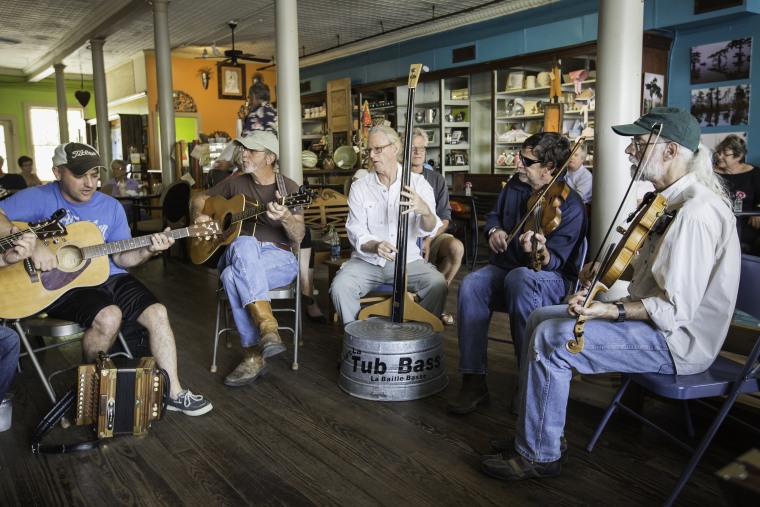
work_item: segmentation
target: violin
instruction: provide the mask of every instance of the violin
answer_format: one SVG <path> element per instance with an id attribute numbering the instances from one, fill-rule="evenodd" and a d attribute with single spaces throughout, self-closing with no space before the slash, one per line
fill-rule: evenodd
<path id="1" fill-rule="evenodd" d="M 660 217 L 664 214 L 668 204 L 667 199 L 660 194 L 649 192 L 645 197 L 641 204 L 628 218 L 630 225 L 613 251 L 611 246 L 600 269 L 596 273 L 582 307 L 587 309 L 599 291 L 605 292 L 617 281 L 628 266 L 636 253 L 641 247 Z M 574 339 L 566 341 L 566 349 L 575 355 L 582 350 L 584 345 L 584 328 L 587 317 L 579 314 L 574 327 Z"/>
<path id="2" fill-rule="evenodd" d="M 532 216 L 533 220 L 526 223 L 524 232 L 533 231 L 534 235 L 531 240 L 531 266 L 534 271 L 541 271 L 544 259 L 543 250 L 538 251 L 538 242 L 535 236 L 537 234 L 547 235 L 554 231 L 561 223 L 562 215 L 561 206 L 565 203 L 571 189 L 564 181 L 555 181 L 554 183 L 533 193 L 528 201 L 527 208 L 533 210 Z"/>
<path id="3" fill-rule="evenodd" d="M 661 195 L 650 192 L 644 198 L 641 204 L 626 218 L 631 224 L 625 232 L 618 227 L 617 232 L 623 233 L 623 238 L 617 245 L 611 244 L 603 262 L 592 281 L 587 295 L 584 301 L 583 308 L 588 308 L 599 291 L 607 291 L 619 278 L 628 266 L 659 218 L 666 210 L 668 203 L 667 199 Z M 652 154 L 650 151 L 645 163 L 643 156 L 639 161 L 634 174 L 624 196 L 601 244 L 606 243 L 629 194 L 641 175 L 641 168 L 647 164 Z M 584 328 L 587 317 L 583 315 L 578 315 L 574 329 L 574 339 L 567 341 L 565 345 L 567 350 L 574 354 L 580 353 L 584 345 Z M 657 131 L 655 142 L 659 139 L 662 125 L 656 122 L 652 127 L 647 140 L 647 144 L 651 144 L 652 138 Z M 596 265 L 602 247 L 600 246 L 592 264 Z"/>

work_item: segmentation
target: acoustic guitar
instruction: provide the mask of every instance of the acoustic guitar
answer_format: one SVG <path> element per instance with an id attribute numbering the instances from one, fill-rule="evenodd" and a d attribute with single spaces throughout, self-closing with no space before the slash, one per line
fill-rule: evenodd
<path id="1" fill-rule="evenodd" d="M 205 222 L 218 224 L 221 234 L 209 241 L 192 241 L 190 247 L 190 254 L 192 262 L 196 264 L 206 263 L 221 247 L 230 245 L 240 234 L 243 221 L 256 218 L 267 211 L 267 204 L 247 203 L 244 195 L 240 194 L 229 199 L 219 196 L 211 196 L 205 201 L 202 213 L 212 218 L 212 222 Z M 312 203 L 314 196 L 313 190 L 301 186 L 298 193 L 290 194 L 274 201 L 278 204 L 290 208 L 300 206 L 307 207 Z"/>
<path id="2" fill-rule="evenodd" d="M 108 278 L 110 270 L 107 255 L 133 250 L 151 245 L 151 235 L 105 243 L 97 225 L 88 221 L 79 221 L 65 227 L 65 236 L 44 240 L 45 245 L 57 256 L 58 267 L 50 271 L 37 272 L 32 266 L 32 274 L 24 267 L 24 263 L 17 263 L 0 270 L 0 318 L 14 319 L 27 317 L 43 310 L 72 288 L 100 285 Z M 211 239 L 220 233 L 216 224 L 209 222 L 167 232 L 163 234 L 174 239 L 189 237 Z"/>

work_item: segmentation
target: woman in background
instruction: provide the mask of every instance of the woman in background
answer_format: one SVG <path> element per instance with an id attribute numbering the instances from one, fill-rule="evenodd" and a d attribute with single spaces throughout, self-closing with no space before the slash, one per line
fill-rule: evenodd
<path id="1" fill-rule="evenodd" d="M 745 141 L 739 136 L 732 134 L 726 137 L 716 146 L 715 155 L 715 171 L 725 183 L 729 193 L 734 202 L 740 201 L 742 211 L 760 211 L 760 169 L 746 162 L 747 145 Z M 740 240 L 743 253 L 749 253 L 753 255 L 760 255 L 760 216 L 738 217 Z"/>

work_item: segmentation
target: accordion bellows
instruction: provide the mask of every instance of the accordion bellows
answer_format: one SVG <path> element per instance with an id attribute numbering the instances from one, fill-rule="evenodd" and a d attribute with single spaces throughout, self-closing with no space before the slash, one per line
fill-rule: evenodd
<path id="1" fill-rule="evenodd" d="M 107 438 L 122 434 L 146 435 L 151 425 L 151 421 L 160 419 L 165 410 L 169 384 L 166 373 L 158 369 L 154 357 L 119 360 L 119 367 L 109 358 L 102 355 L 96 364 L 87 364 L 79 366 L 77 378 L 76 425 L 95 425 L 98 438 Z"/>

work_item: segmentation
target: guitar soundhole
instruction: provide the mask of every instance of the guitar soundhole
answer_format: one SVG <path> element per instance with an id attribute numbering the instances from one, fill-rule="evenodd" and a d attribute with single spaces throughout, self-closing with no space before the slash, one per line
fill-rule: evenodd
<path id="1" fill-rule="evenodd" d="M 58 269 L 66 271 L 72 271 L 78 268 L 83 261 L 81 251 L 78 247 L 71 245 L 66 245 L 57 250 L 58 264 Z"/>
<path id="2" fill-rule="evenodd" d="M 222 230 L 226 230 L 227 229 L 231 226 L 232 220 L 232 216 L 231 214 L 227 214 L 223 217 L 222 226 Z"/>

